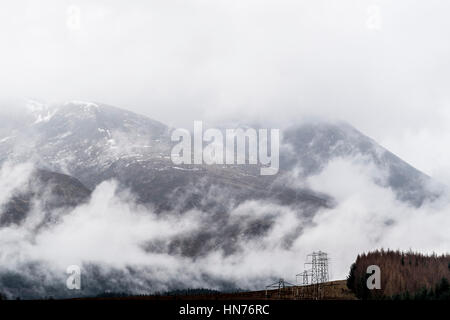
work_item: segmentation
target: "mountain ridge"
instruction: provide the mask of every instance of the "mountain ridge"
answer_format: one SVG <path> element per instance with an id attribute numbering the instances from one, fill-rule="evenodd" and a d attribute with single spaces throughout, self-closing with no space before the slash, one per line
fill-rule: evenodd
<path id="1" fill-rule="evenodd" d="M 38 166 L 46 170 L 68 174 L 78 179 L 91 190 L 104 180 L 117 179 L 120 184 L 136 193 L 140 202 L 154 204 L 161 210 L 171 210 L 169 195 L 177 192 L 185 186 L 201 185 L 207 189 L 214 185 L 223 186 L 239 202 L 253 198 L 266 198 L 269 192 L 280 196 L 284 192 L 290 194 L 299 192 L 285 186 L 281 190 L 276 182 L 281 175 L 287 174 L 300 167 L 302 180 L 321 172 L 333 158 L 363 156 L 380 168 L 388 172 L 388 178 L 382 187 L 392 187 L 398 199 L 419 207 L 424 201 L 437 197 L 427 189 L 431 179 L 347 123 L 343 122 L 308 122 L 282 130 L 280 157 L 280 174 L 275 177 L 260 177 L 256 165 L 184 165 L 176 166 L 171 162 L 170 154 L 173 143 L 170 139 L 171 128 L 147 117 L 119 108 L 88 101 L 71 101 L 58 105 L 47 105 L 36 102 L 29 102 L 24 105 L 31 114 L 23 116 L 29 120 L 17 129 L 21 134 L 0 137 L 0 162 L 12 158 L 17 161 L 34 159 Z M 300 190 L 304 200 L 319 195 L 311 190 Z M 191 198 L 193 204 L 183 209 L 187 210 L 200 204 L 194 198 L 202 198 L 200 193 Z M 318 207 L 331 205 L 330 199 L 323 195 Z"/>

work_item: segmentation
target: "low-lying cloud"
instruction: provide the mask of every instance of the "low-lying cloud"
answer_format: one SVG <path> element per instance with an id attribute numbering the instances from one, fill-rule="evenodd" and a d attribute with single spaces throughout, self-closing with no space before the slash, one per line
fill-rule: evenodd
<path id="1" fill-rule="evenodd" d="M 447 198 L 427 203 L 418 208 L 397 200 L 394 192 L 373 180 L 385 176 L 370 164 L 357 158 L 347 159 L 340 158 L 331 162 L 320 174 L 310 177 L 302 185 L 334 197 L 336 205 L 332 208 L 323 208 L 311 219 L 291 207 L 260 200 L 247 201 L 224 213 L 222 219 L 214 221 L 209 213 L 194 209 L 183 213 L 175 212 L 156 213 L 151 208 L 138 205 L 131 194 L 120 189 L 115 181 L 107 181 L 97 186 L 88 202 L 72 209 L 59 212 L 57 221 L 42 228 L 35 228 L 42 216 L 38 201 L 21 225 L 0 226 L 0 290 L 11 296 L 27 293 L 31 296 L 70 295 L 65 286 L 65 270 L 70 265 L 80 265 L 84 272 L 83 291 L 74 294 L 95 294 L 107 290 L 147 293 L 177 288 L 204 287 L 219 289 L 236 288 L 261 289 L 274 279 L 281 277 L 295 283 L 295 275 L 303 271 L 307 254 L 316 250 L 328 251 L 332 259 L 332 279 L 344 279 L 358 253 L 379 248 L 386 248 L 439 253 L 449 251 L 450 237 L 448 230 L 450 219 L 448 215 L 449 203 Z M 31 165 L 12 166 L 8 164 L 1 169 L 1 190 L 4 195 L 25 181 L 32 174 Z M 176 249 L 192 237 L 207 232 L 208 250 L 193 258 Z M 232 239 L 222 238 L 221 230 L 238 227 L 240 231 L 231 235 Z M 255 237 L 243 231 L 250 227 L 261 229 Z M 11 275 L 22 280 L 11 283 Z M 230 243 L 234 246 L 234 250 L 226 250 Z M 2 205 L 8 200 L 3 195 Z"/>

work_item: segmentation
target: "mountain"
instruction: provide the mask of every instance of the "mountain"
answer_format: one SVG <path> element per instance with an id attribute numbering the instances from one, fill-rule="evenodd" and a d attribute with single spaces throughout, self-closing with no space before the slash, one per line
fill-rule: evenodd
<path id="1" fill-rule="evenodd" d="M 91 171 L 102 171 L 108 168 L 115 162 L 124 158 L 129 158 L 128 163 L 150 158 L 161 158 L 162 153 L 168 154 L 168 142 L 167 127 L 160 123 L 124 110 L 108 106 L 82 102 L 72 101 L 59 106 L 47 106 L 30 100 L 26 105 L 23 117 L 7 135 L 0 140 L 1 159 L 12 158 L 18 161 L 33 158 L 40 166 L 48 167 L 56 171 L 65 172 L 77 177 L 85 183 L 88 187 L 93 188 L 102 180 L 97 174 L 92 176 Z M 39 146 L 38 151 L 33 147 Z"/>
<path id="2" fill-rule="evenodd" d="M 126 110 L 94 102 L 72 101 L 59 105 L 47 105 L 33 101 L 28 101 L 23 105 L 17 107 L 24 112 L 17 112 L 14 118 L 7 121 L 10 125 L 0 138 L 0 162 L 8 159 L 16 161 L 34 160 L 38 166 L 47 170 L 68 174 L 78 179 L 88 188 L 93 189 L 101 182 L 113 178 L 118 180 L 122 186 L 131 189 L 139 202 L 153 205 L 158 211 L 171 210 L 184 211 L 198 206 L 209 211 L 220 212 L 224 210 L 223 203 L 209 199 L 205 200 L 205 194 L 210 194 L 211 188 L 219 189 L 221 194 L 228 197 L 227 205 L 236 205 L 250 199 L 271 199 L 284 204 L 295 205 L 310 213 L 321 207 L 333 206 L 333 200 L 326 195 L 305 189 L 293 188 L 279 182 L 279 177 L 289 173 L 295 168 L 301 168 L 303 179 L 318 173 L 332 160 L 339 157 L 363 156 L 381 170 L 388 172 L 388 181 L 382 186 L 393 188 L 399 199 L 419 207 L 425 200 L 437 196 L 427 191 L 431 179 L 346 123 L 314 122 L 293 126 L 284 130 L 280 158 L 281 169 L 279 176 L 259 176 L 259 166 L 205 165 L 174 165 L 169 156 L 173 145 L 170 139 L 171 128 L 161 123 Z"/>
<path id="3" fill-rule="evenodd" d="M 350 125 L 343 122 L 312 122 L 289 128 L 284 133 L 284 141 L 283 156 L 280 160 L 283 170 L 290 170 L 296 167 L 300 167 L 304 178 L 320 173 L 327 165 L 331 161 L 338 158 L 360 157 L 367 162 L 374 164 L 376 168 L 387 174 L 387 181 L 377 181 L 381 186 L 391 188 L 396 194 L 398 199 L 416 206 L 422 205 L 424 201 L 436 198 L 440 194 L 429 189 L 434 183 L 430 177 L 416 169 L 392 153 L 381 146 L 372 139 L 366 136 Z"/>
<path id="4" fill-rule="evenodd" d="M 125 110 L 101 104 L 89 102 L 73 101 L 57 106 L 47 106 L 30 100 L 26 105 L 24 116 L 6 136 L 0 137 L 0 161 L 13 160 L 17 162 L 34 159 L 38 166 L 47 170 L 68 174 L 80 180 L 83 184 L 92 189 L 103 181 L 114 178 L 124 187 L 130 188 L 137 197 L 138 202 L 153 205 L 158 211 L 171 210 L 185 211 L 195 207 L 217 212 L 224 212 L 224 203 L 213 199 L 205 199 L 205 194 L 210 194 L 212 189 L 228 197 L 227 205 L 236 205 L 248 199 L 272 199 L 283 203 L 300 205 L 307 211 L 330 205 L 330 197 L 308 190 L 295 189 L 273 184 L 275 177 L 261 177 L 257 166 L 185 165 L 174 165 L 169 157 L 173 145 L 170 139 L 171 129 L 158 122 Z"/>
<path id="5" fill-rule="evenodd" d="M 39 212 L 45 217 L 31 229 L 30 239 L 47 229 L 68 209 L 89 200 L 91 192 L 104 180 L 117 179 L 121 188 L 131 190 L 141 208 L 146 207 L 163 217 L 170 215 L 176 218 L 192 208 L 203 211 L 195 232 L 182 233 L 162 239 L 151 239 L 138 244 L 144 254 L 161 254 L 176 258 L 195 260 L 213 253 L 226 257 L 239 257 L 248 242 L 256 242 L 278 230 L 279 216 L 295 214 L 297 219 L 289 219 L 292 229 L 277 236 L 276 245 L 289 250 L 319 210 L 335 206 L 335 200 L 329 195 L 303 187 L 301 182 L 319 173 L 334 159 L 358 157 L 387 173 L 387 179 L 375 180 L 382 186 L 394 190 L 399 200 L 418 206 L 437 195 L 427 190 L 432 180 L 348 124 L 336 122 L 309 122 L 290 127 L 282 131 L 282 142 L 280 152 L 280 173 L 274 176 L 260 176 L 259 165 L 175 165 L 170 157 L 173 144 L 170 140 L 172 129 L 161 123 L 128 111 L 99 103 L 78 101 L 73 101 L 57 105 L 46 105 L 32 100 L 8 105 L 11 112 L 0 115 L 0 162 L 34 162 L 39 169 L 31 176 L 25 187 L 18 190 L 1 209 L 0 231 L 10 231 L 4 226 L 21 227 L 27 214 Z M 126 266 L 126 270 L 113 268 L 104 275 L 102 265 L 86 261 L 83 266 L 90 291 L 82 294 L 93 295 L 106 290 L 119 291 L 134 290 L 143 291 L 163 285 L 176 290 L 185 284 L 176 279 L 169 279 L 162 284 L 160 279 L 151 276 L 151 266 Z M 34 261 L 24 264 L 20 270 L 0 268 L 0 290 L 11 296 L 41 297 L 46 295 L 65 296 L 67 292 L 62 281 L 56 283 L 41 281 L 47 272 L 47 261 Z M 236 283 L 205 273 L 204 280 L 219 286 L 235 287 Z M 248 215 L 236 215 L 234 209 L 248 200 L 259 200 L 251 203 Z M 292 178 L 300 180 L 298 184 L 290 183 Z M 32 210 L 37 205 L 41 210 Z"/>

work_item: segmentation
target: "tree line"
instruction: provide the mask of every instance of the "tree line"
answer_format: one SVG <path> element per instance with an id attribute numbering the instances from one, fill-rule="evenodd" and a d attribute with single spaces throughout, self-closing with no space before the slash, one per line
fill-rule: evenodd
<path id="1" fill-rule="evenodd" d="M 358 255 L 357 259 L 351 267 L 349 275 L 347 279 L 347 285 L 356 295 L 359 299 L 393 299 L 410 300 L 414 299 L 421 300 L 437 300 L 450 299 L 450 255 L 439 255 L 435 254 L 427 255 L 410 251 L 406 252 L 387 250 L 382 250 L 384 249 Z M 380 267 L 381 273 L 381 289 L 377 290 L 368 290 L 366 281 L 371 274 L 367 274 L 367 267 L 371 265 L 376 265 Z"/>

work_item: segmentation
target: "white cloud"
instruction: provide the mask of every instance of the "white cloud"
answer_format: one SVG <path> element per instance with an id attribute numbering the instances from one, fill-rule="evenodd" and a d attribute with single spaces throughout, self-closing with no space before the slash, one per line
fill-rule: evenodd
<path id="1" fill-rule="evenodd" d="M 369 0 L 271 1 L 137 1 L 126 5 L 121 1 L 72 1 L 80 10 L 80 30 L 67 29 L 67 3 L 54 0 L 39 1 L 17 1 L 0 4 L 0 38 L 4 44 L 0 60 L 2 95 L 32 96 L 50 100 L 82 99 L 108 103 L 140 112 L 174 126 L 188 127 L 195 118 L 220 122 L 234 118 L 268 121 L 280 126 L 311 116 L 338 118 L 348 121 L 418 168 L 445 182 L 450 181 L 449 168 L 450 163 L 448 114 L 449 94 L 449 4 L 442 1 L 379 0 L 383 23 L 379 31 L 366 28 L 368 6 L 375 3 Z M 442 202 L 415 209 L 398 202 L 389 190 L 381 188 L 372 182 L 373 168 L 339 160 L 308 182 L 314 189 L 327 193 L 339 200 L 336 208 L 323 211 L 314 218 L 315 225 L 309 225 L 288 208 L 260 202 L 245 203 L 231 214 L 234 218 L 251 211 L 263 216 L 276 212 L 276 225 L 264 238 L 245 242 L 245 250 L 224 258 L 220 252 L 215 252 L 194 263 L 184 258 L 144 252 L 139 245 L 149 240 L 170 237 L 202 226 L 202 213 L 191 211 L 191 216 L 162 218 L 116 196 L 114 184 L 109 182 L 98 187 L 90 203 L 67 213 L 60 224 L 41 231 L 36 238 L 32 232 L 35 221 L 21 227 L 0 228 L 1 264 L 22 263 L 31 259 L 43 259 L 60 268 L 78 261 L 98 261 L 110 266 L 122 266 L 128 263 L 159 266 L 158 277 L 181 277 L 183 281 L 201 284 L 201 272 L 238 280 L 247 279 L 252 285 L 274 274 L 293 275 L 300 270 L 306 254 L 317 248 L 331 252 L 336 277 L 342 278 L 358 252 L 379 247 L 444 251 L 448 250 L 448 203 Z M 12 191 L 25 180 L 31 169 L 25 167 L 3 167 L 0 176 L 0 203 L 6 201 Z M 285 233 L 293 232 L 297 224 L 306 228 L 292 248 L 286 249 L 279 246 Z M 9 105 L 1 105 L 0 109 L 9 109 Z"/>
<path id="2" fill-rule="evenodd" d="M 415 250 L 423 252 L 448 252 L 450 240 L 447 230 L 450 224 L 448 199 L 416 208 L 396 200 L 394 193 L 374 183 L 372 178 L 381 176 L 374 167 L 356 159 L 337 159 L 329 164 L 319 175 L 309 178 L 306 184 L 315 190 L 327 193 L 336 199 L 336 207 L 329 209 L 322 209 L 310 220 L 294 209 L 265 201 L 248 201 L 229 212 L 229 218 L 217 225 L 208 218 L 208 213 L 194 210 L 181 215 L 169 213 L 155 214 L 149 209 L 135 204 L 131 195 L 118 193 L 115 182 L 104 182 L 95 189 L 90 202 L 63 214 L 59 223 L 37 230 L 32 227 L 36 225 L 35 212 L 20 226 L 0 228 L 1 266 L 19 270 L 29 262 L 38 261 L 49 268 L 45 272 L 49 278 L 60 281 L 66 267 L 73 264 L 85 266 L 92 264 L 100 266 L 105 274 L 110 270 L 127 270 L 128 266 L 140 270 L 136 275 L 127 275 L 128 286 L 136 290 L 162 290 L 174 282 L 187 287 L 220 287 L 219 279 L 247 288 L 262 289 L 271 279 L 282 277 L 291 282 L 295 281 L 295 274 L 300 273 L 309 252 L 320 250 L 328 252 L 332 259 L 332 275 L 334 279 L 346 278 L 350 265 L 359 253 L 380 248 Z M 206 230 L 219 230 L 236 224 L 243 226 L 254 221 L 274 221 L 272 227 L 260 236 L 247 238 L 244 234 L 237 234 L 238 250 L 228 255 L 218 247 L 194 259 L 167 251 L 169 243 L 181 236 L 195 235 Z M 140 278 L 157 279 L 155 287 L 147 288 Z M 160 250 L 145 249 L 149 243 L 161 243 Z M 290 236 L 294 242 L 289 245 Z"/>

